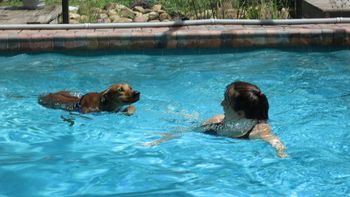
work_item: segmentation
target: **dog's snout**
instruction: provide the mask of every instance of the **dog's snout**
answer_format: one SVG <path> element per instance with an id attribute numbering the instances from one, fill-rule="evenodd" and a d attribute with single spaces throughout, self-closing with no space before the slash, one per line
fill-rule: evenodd
<path id="1" fill-rule="evenodd" d="M 140 92 L 139 91 L 135 91 L 132 93 L 136 96 L 139 96 L 140 94 Z"/>

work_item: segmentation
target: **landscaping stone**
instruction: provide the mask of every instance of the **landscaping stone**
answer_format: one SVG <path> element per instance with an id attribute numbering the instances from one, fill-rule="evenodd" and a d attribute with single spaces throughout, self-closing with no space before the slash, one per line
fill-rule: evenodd
<path id="1" fill-rule="evenodd" d="M 81 15 L 79 19 L 80 22 L 88 22 L 89 21 L 89 17 L 85 15 Z"/>
<path id="2" fill-rule="evenodd" d="M 166 11 L 162 10 L 157 11 L 159 14 L 166 13 Z"/>
<path id="3" fill-rule="evenodd" d="M 153 6 L 152 9 L 154 12 L 157 12 L 162 9 L 162 5 L 158 4 L 157 4 Z"/>
<path id="4" fill-rule="evenodd" d="M 145 13 L 149 13 L 153 11 L 150 9 L 145 9 Z"/>
<path id="5" fill-rule="evenodd" d="M 119 12 L 120 16 L 127 18 L 133 19 L 134 18 L 136 14 L 130 9 L 126 7 L 124 8 L 122 8 Z"/>
<path id="6" fill-rule="evenodd" d="M 156 12 L 153 11 L 149 13 L 149 20 L 155 20 L 159 18 L 159 14 Z"/>
<path id="7" fill-rule="evenodd" d="M 143 7 L 139 6 L 135 6 L 133 9 L 133 11 L 134 11 L 144 14 L 145 13 L 145 9 Z"/>
<path id="8" fill-rule="evenodd" d="M 108 18 L 108 15 L 104 13 L 100 13 L 102 14 L 99 14 L 98 19 L 104 19 Z"/>
<path id="9" fill-rule="evenodd" d="M 171 20 L 171 17 L 168 13 L 164 12 L 165 13 L 161 13 L 159 17 L 160 21 Z"/>
<path id="10" fill-rule="evenodd" d="M 80 13 L 80 10 L 76 11 L 70 11 L 70 18 L 75 20 L 74 22 L 78 21 L 83 22 L 88 22 L 107 23 L 112 22 L 116 23 L 129 22 L 146 22 L 153 21 L 151 22 L 160 21 L 170 21 L 173 17 L 164 10 L 162 10 L 162 5 L 159 4 L 155 5 L 150 9 L 149 6 L 143 7 L 142 1 L 141 3 L 134 6 L 132 6 L 132 10 L 124 5 L 116 3 L 109 3 L 105 5 L 103 9 L 95 8 L 90 12 L 97 15 L 96 21 L 88 21 L 92 19 L 85 15 L 85 16 L 81 17 L 78 13 Z"/>
<path id="11" fill-rule="evenodd" d="M 121 11 L 123 9 L 128 8 L 124 5 L 116 3 L 114 6 L 114 9 L 118 10 L 116 11 Z"/>
<path id="12" fill-rule="evenodd" d="M 129 18 L 122 17 L 120 18 L 115 21 L 112 22 L 119 23 L 126 23 L 133 22 L 133 20 Z"/>
<path id="13" fill-rule="evenodd" d="M 107 14 L 109 17 L 114 16 L 119 14 L 115 11 L 117 10 L 112 9 L 111 10 L 107 10 Z"/>
<path id="14" fill-rule="evenodd" d="M 109 18 L 106 18 L 102 19 L 97 19 L 97 23 L 111 23 L 112 22 Z"/>
<path id="15" fill-rule="evenodd" d="M 80 18 L 80 15 L 76 13 L 70 13 L 69 16 L 70 19 L 77 20 Z"/>
<path id="16" fill-rule="evenodd" d="M 74 19 L 70 19 L 69 22 L 71 24 L 79 24 L 81 22 L 79 21 Z"/>
<path id="17" fill-rule="evenodd" d="M 150 19 L 149 18 L 148 14 L 144 14 L 146 15 L 139 15 L 135 17 L 133 21 L 136 22 L 146 22 Z"/>
<path id="18" fill-rule="evenodd" d="M 120 20 L 120 16 L 118 15 L 112 15 L 114 16 L 110 16 L 109 18 L 112 22 L 116 22 Z"/>

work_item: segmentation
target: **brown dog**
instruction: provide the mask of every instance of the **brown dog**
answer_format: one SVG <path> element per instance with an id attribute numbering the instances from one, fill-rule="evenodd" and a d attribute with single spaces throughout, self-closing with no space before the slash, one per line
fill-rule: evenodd
<path id="1" fill-rule="evenodd" d="M 112 112 L 118 112 L 122 110 L 122 107 L 138 101 L 140 97 L 140 92 L 132 90 L 132 88 L 127 84 L 114 84 L 104 91 L 99 93 L 94 92 L 88 93 L 80 97 L 72 95 L 69 91 L 60 91 L 55 93 L 51 93 L 47 95 L 39 96 L 38 102 L 42 105 L 49 108 L 58 109 L 62 109 L 68 111 L 74 111 L 82 113 L 97 112 L 103 111 Z M 127 115 L 132 115 L 136 110 L 134 106 L 129 106 L 121 112 L 126 112 Z"/>

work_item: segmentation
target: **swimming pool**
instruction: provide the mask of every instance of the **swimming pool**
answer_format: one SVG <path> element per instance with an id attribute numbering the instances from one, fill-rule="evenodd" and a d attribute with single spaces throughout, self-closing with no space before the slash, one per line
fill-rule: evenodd
<path id="1" fill-rule="evenodd" d="M 20 54 L 3 54 L 0 58 L 0 109 L 0 196 L 209 196 L 342 196 L 350 194 L 350 153 L 350 110 L 350 49 L 311 50 L 297 50 L 260 49 L 256 50 L 173 50 L 146 52 L 83 52 Z M 289 158 L 279 159 L 270 146 L 260 141 L 237 140 L 207 135 L 195 132 L 186 132 L 182 136 L 155 147 L 144 147 L 142 143 L 159 138 L 153 132 L 187 131 L 199 125 L 203 120 L 222 112 L 220 102 L 226 85 L 236 79 L 256 83 L 267 94 L 270 104 L 270 122 L 274 131 L 286 145 Z M 140 101 L 134 104 L 137 109 L 136 114 L 130 117 L 111 113 L 72 115 L 64 111 L 47 109 L 37 104 L 37 95 L 64 89 L 82 93 L 105 90 L 110 84 L 125 82 L 142 92 Z M 61 116 L 75 120 L 73 126 L 62 120 Z"/>

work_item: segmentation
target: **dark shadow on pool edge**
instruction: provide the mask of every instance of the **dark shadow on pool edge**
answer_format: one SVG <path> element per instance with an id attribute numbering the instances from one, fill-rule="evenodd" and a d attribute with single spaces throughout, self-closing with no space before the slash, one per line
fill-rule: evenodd
<path id="1" fill-rule="evenodd" d="M 5 52 L 1 51 L 0 56 L 14 56 L 20 54 L 37 55 L 51 53 L 61 54 L 69 56 L 85 56 L 118 55 L 133 55 L 138 54 L 159 56 L 160 55 L 195 55 L 202 54 L 200 55 L 211 54 L 234 53 L 240 53 L 256 51 L 261 50 L 276 50 L 290 52 L 329 52 L 341 50 L 350 50 L 350 46 L 313 46 L 311 45 L 306 47 L 304 46 L 296 46 L 266 47 L 260 46 L 256 47 L 228 48 L 203 48 L 181 49 L 153 49 L 131 50 L 117 50 L 113 49 L 95 50 L 90 50 L 86 49 L 82 50 L 63 50 L 45 51 L 27 52 L 19 51 Z"/>

